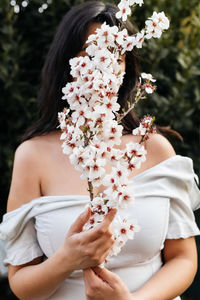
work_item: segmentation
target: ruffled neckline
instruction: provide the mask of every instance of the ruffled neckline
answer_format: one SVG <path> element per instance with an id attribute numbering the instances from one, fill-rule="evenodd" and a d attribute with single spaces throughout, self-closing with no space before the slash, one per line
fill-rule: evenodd
<path id="1" fill-rule="evenodd" d="M 175 155 L 161 162 L 150 168 L 145 170 L 131 178 L 133 185 L 134 192 L 137 194 L 138 199 L 145 199 L 145 198 L 157 196 L 158 193 L 164 197 L 172 199 L 176 198 L 181 201 L 183 200 L 179 198 L 178 187 L 188 193 L 191 204 L 191 208 L 195 210 L 200 208 L 200 192 L 196 184 L 194 178 L 198 179 L 194 172 L 192 159 L 179 155 Z M 3 217 L 3 221 L 0 225 L 0 238 L 5 239 L 4 232 L 6 233 L 13 232 L 13 220 L 19 220 L 19 227 L 22 228 L 27 221 L 37 215 L 45 212 L 70 206 L 85 205 L 90 201 L 89 195 L 49 195 L 38 197 L 7 213 Z M 152 184 L 155 183 L 155 186 Z"/>

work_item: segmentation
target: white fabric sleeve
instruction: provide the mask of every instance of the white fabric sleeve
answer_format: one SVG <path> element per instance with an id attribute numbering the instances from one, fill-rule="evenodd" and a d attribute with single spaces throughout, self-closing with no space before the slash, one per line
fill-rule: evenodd
<path id="1" fill-rule="evenodd" d="M 7 277 L 8 272 L 8 268 L 4 265 L 4 260 L 6 256 L 5 243 L 4 241 L 0 240 L 0 278 L 3 277 Z"/>
<path id="2" fill-rule="evenodd" d="M 15 239 L 7 240 L 6 243 L 6 256 L 4 260 L 4 265 L 10 264 L 13 265 L 19 265 L 24 264 L 31 261 L 37 257 L 43 256 L 43 253 L 39 245 L 37 240 L 36 231 L 34 225 L 34 218 L 31 218 L 24 227 L 23 230 L 19 236 Z"/>
<path id="3" fill-rule="evenodd" d="M 175 189 L 174 196 L 170 200 L 169 222 L 168 226 L 168 230 L 167 234 L 166 239 L 170 239 L 187 238 L 193 236 L 200 235 L 200 231 L 196 223 L 193 211 L 199 208 L 200 196 L 200 192 L 195 181 L 193 175 L 190 181 L 186 182 L 178 180 L 178 179 L 174 181 L 175 186 L 174 191 Z"/>
<path id="4" fill-rule="evenodd" d="M 2 256 L 5 257 L 4 264 L 20 265 L 31 261 L 37 257 L 43 256 L 44 254 L 40 247 L 37 237 L 37 233 L 35 227 L 35 218 L 39 215 L 50 211 L 54 211 L 57 209 L 79 205 L 79 204 L 84 205 L 89 202 L 89 196 L 79 196 L 80 200 L 77 200 L 77 195 L 71 195 L 67 196 L 57 196 L 41 197 L 34 199 L 31 201 L 14 210 L 7 213 L 3 216 L 3 220 L 0 226 L 0 240 L 5 241 L 6 245 L 2 252 Z M 6 257 L 4 256 L 6 251 Z"/>

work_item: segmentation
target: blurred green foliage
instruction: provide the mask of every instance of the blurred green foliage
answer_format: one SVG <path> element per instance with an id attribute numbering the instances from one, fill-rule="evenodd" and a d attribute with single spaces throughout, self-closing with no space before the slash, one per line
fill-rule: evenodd
<path id="1" fill-rule="evenodd" d="M 139 104 L 136 110 L 140 116 L 149 113 L 156 116 L 156 123 L 165 126 L 169 125 L 183 136 L 184 144 L 172 138 L 172 142 L 178 154 L 186 155 L 193 159 L 196 172 L 200 176 L 200 157 L 199 153 L 200 139 L 200 34 L 200 5 L 199 0 L 145 0 L 145 5 L 141 7 L 136 7 L 131 18 L 133 23 L 137 29 L 143 29 L 145 19 L 152 15 L 153 10 L 160 11 L 164 10 L 171 21 L 170 29 L 159 40 L 152 39 L 139 51 L 141 67 L 141 71 L 152 74 L 157 80 L 157 92 Z M 19 14 L 15 14 L 9 0 L 1 0 L 0 7 L 0 95 L 1 99 L 0 104 L 1 118 L 0 149 L 1 157 L 0 161 L 1 177 L 0 189 L 1 193 L 1 215 L 5 210 L 10 181 L 14 152 L 19 143 L 23 132 L 37 119 L 37 94 L 40 83 L 41 70 L 50 44 L 57 26 L 64 15 L 72 5 L 85 2 L 81 0 L 53 0 L 46 11 L 42 15 L 37 11 L 43 2 L 39 0 L 32 0 L 29 5 L 21 10 Z"/>
<path id="2" fill-rule="evenodd" d="M 142 114 L 145 112 L 155 115 L 157 122 L 161 125 L 169 125 L 174 129 L 181 133 L 184 139 L 184 144 L 176 142 L 174 145 L 178 153 L 189 156 L 193 159 L 196 172 L 200 175 L 200 157 L 199 153 L 200 139 L 200 120 L 199 116 L 200 110 L 200 87 L 199 83 L 200 79 L 200 4 L 198 0 L 186 1 L 158 0 L 146 0 L 143 8 L 137 10 L 132 22 L 138 24 L 141 30 L 145 18 L 149 16 L 153 10 L 160 11 L 164 10 L 171 22 L 170 28 L 159 40 L 151 39 L 146 46 L 140 51 L 141 61 L 141 70 L 145 72 L 151 72 L 157 79 L 157 93 L 153 94 L 149 99 L 142 102 L 139 107 L 138 112 Z"/>

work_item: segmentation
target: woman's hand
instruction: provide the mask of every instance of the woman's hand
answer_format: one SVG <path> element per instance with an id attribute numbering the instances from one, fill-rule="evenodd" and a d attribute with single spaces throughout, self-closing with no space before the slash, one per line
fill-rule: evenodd
<path id="1" fill-rule="evenodd" d="M 89 220 L 91 213 L 89 207 L 86 212 L 82 213 L 72 225 L 69 230 L 66 238 L 63 245 L 59 250 L 62 256 L 63 266 L 67 270 L 71 270 L 84 269 L 96 266 L 102 263 L 108 255 L 112 246 L 115 240 L 112 238 L 111 223 L 113 220 L 116 213 L 116 209 L 112 209 L 105 217 L 103 221 L 99 225 L 94 228 L 87 231 L 82 231 L 84 224 Z"/>
<path id="2" fill-rule="evenodd" d="M 94 267 L 96 268 L 88 269 L 84 270 L 84 276 L 85 288 L 86 296 L 88 300 L 108 300 L 112 299 L 117 300 L 132 300 L 134 299 L 128 289 L 118 276 L 112 272 L 111 272 L 104 268 Z"/>

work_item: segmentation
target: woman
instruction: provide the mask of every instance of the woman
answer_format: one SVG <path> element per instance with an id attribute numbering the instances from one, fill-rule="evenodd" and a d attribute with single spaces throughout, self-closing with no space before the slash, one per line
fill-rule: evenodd
<path id="1" fill-rule="evenodd" d="M 96 267 L 106 258 L 113 244 L 111 224 L 117 211 L 111 210 L 99 226 L 86 232 L 81 231 L 90 216 L 89 208 L 80 214 L 89 200 L 87 193 L 87 182 L 80 179 L 80 175 L 61 152 L 60 132 L 57 128 L 57 114 L 66 104 L 61 101 L 61 92 L 63 85 L 72 80 L 68 63 L 70 58 L 84 54 L 85 42 L 90 34 L 105 21 L 110 25 L 118 25 L 115 15 L 117 10 L 113 5 L 96 2 L 87 2 L 70 11 L 64 18 L 59 27 L 47 57 L 43 72 L 43 81 L 40 96 L 40 119 L 24 137 L 24 141 L 18 148 L 16 152 L 6 215 L 0 229 L 1 237 L 7 240 L 7 257 L 5 262 L 9 264 L 9 280 L 12 291 L 21 299 L 53 299 L 57 300 L 72 299 L 105 300 L 113 297 L 117 300 L 144 299 L 150 300 L 181 299 L 177 297 L 191 284 L 197 270 L 197 257 L 194 236 L 199 234 L 192 210 L 199 207 L 200 195 L 194 180 L 194 174 L 191 159 L 176 155 L 170 143 L 161 134 L 153 134 L 146 143 L 147 159 L 140 169 L 132 172 L 133 187 L 136 200 L 135 207 L 122 213 L 137 217 L 141 230 L 132 241 L 127 243 L 116 259 L 108 265 L 108 270 Z M 121 69 L 126 71 L 124 81 L 119 91 L 119 103 L 124 107 L 134 91 L 138 75 L 136 53 L 132 52 L 120 58 Z M 128 134 L 139 124 L 136 116 L 130 114 L 124 121 L 124 134 L 120 147 L 124 148 L 125 144 L 131 141 L 138 142 L 139 137 Z M 131 34 L 131 25 L 127 22 L 125 25 Z"/>

